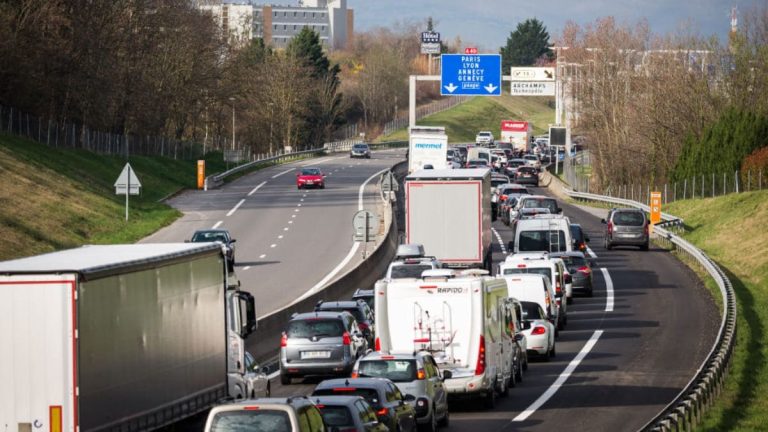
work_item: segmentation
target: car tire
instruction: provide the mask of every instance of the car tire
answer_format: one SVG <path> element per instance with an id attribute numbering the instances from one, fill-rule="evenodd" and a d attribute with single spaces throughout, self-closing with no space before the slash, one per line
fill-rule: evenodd
<path id="1" fill-rule="evenodd" d="M 552 358 L 556 357 L 556 343 L 554 343 L 551 350 L 549 354 L 549 357 Z"/>
<path id="2" fill-rule="evenodd" d="M 650 250 L 649 249 L 649 242 L 646 242 L 645 244 L 641 246 L 641 250 L 646 251 Z"/>
<path id="3" fill-rule="evenodd" d="M 523 371 L 527 371 L 528 369 L 528 355 L 526 352 L 525 356 L 525 360 L 522 367 Z"/>
<path id="4" fill-rule="evenodd" d="M 291 376 L 286 374 L 281 373 L 280 376 L 280 383 L 285 386 L 291 384 L 292 380 Z"/>
<path id="5" fill-rule="evenodd" d="M 300 190 L 303 188 L 299 185 L 297 185 L 297 189 Z"/>
<path id="6" fill-rule="evenodd" d="M 417 429 L 420 431 L 425 432 L 436 432 L 438 428 L 437 421 L 435 416 L 435 412 L 434 407 L 433 407 L 431 416 L 429 422 L 425 423 L 426 424 L 417 425 Z"/>
<path id="7" fill-rule="evenodd" d="M 515 373 L 515 378 L 518 383 L 522 383 L 523 379 L 523 365 L 519 363 L 518 362 L 518 367 Z"/>
<path id="8" fill-rule="evenodd" d="M 503 391 L 499 391 L 499 396 L 503 397 L 507 397 L 509 392 L 509 389 L 512 388 L 516 387 L 517 381 L 516 383 L 515 376 L 515 369 L 514 371 L 515 366 L 513 364 L 513 369 L 514 370 L 510 371 L 510 376 L 506 381 Z"/>
<path id="9" fill-rule="evenodd" d="M 443 417 L 443 418 L 438 421 L 438 426 L 444 428 L 449 426 L 450 422 L 450 413 L 448 409 L 446 409 L 445 413 Z"/>
<path id="10" fill-rule="evenodd" d="M 320 189 L 325 189 L 325 184 L 322 184 L 320 187 Z"/>
<path id="11" fill-rule="evenodd" d="M 606 240 L 605 245 L 606 250 L 611 250 L 613 247 L 612 243 L 608 240 Z"/>
<path id="12" fill-rule="evenodd" d="M 573 298 L 571 297 L 567 297 L 566 300 L 567 304 L 569 305 L 573 304 Z"/>
<path id="13" fill-rule="evenodd" d="M 491 410 L 495 408 L 496 402 L 496 398 L 495 385 L 496 384 L 492 385 L 488 393 L 484 399 L 483 404 L 486 409 Z"/>

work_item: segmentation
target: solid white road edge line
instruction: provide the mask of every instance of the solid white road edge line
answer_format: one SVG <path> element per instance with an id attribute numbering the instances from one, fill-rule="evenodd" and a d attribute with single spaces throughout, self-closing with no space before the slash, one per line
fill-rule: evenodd
<path id="1" fill-rule="evenodd" d="M 219 221 L 217 222 L 213 225 L 211 229 L 217 229 L 223 222 L 224 221 Z"/>
<path id="2" fill-rule="evenodd" d="M 501 236 L 496 229 L 492 227 L 492 230 L 496 237 L 501 249 L 502 253 L 506 254 L 506 248 L 504 244 Z"/>
<path id="3" fill-rule="evenodd" d="M 248 193 L 248 197 L 252 195 L 267 183 L 267 181 L 264 181 L 258 185 L 252 190 Z"/>
<path id="4" fill-rule="evenodd" d="M 597 255 L 590 249 L 592 248 L 587 247 L 587 253 L 593 258 L 597 258 Z"/>
<path id="5" fill-rule="evenodd" d="M 594 346 L 603 333 L 603 330 L 596 330 L 573 360 L 568 365 L 551 386 L 535 401 L 531 405 L 512 420 L 514 422 L 524 421 L 552 397 L 566 381 Z"/>
<path id="6" fill-rule="evenodd" d="M 226 215 L 228 217 L 232 215 L 245 201 L 245 199 L 241 199 Z"/>
<path id="7" fill-rule="evenodd" d="M 321 289 L 348 264 L 355 255 L 359 248 L 360 244 L 358 242 L 354 242 L 348 254 L 336 267 L 305 293 L 289 304 L 281 308 L 266 314 L 262 319 L 286 307 L 289 307 L 308 297 Z M 365 187 L 369 182 L 389 169 L 388 167 L 375 173 L 363 182 L 359 188 L 358 197 L 358 210 L 364 210 L 363 201 Z"/>
<path id="8" fill-rule="evenodd" d="M 268 375 L 267 376 L 268 380 L 271 380 L 275 378 L 280 374 L 280 370 L 278 368 L 278 370 Z"/>
<path id="9" fill-rule="evenodd" d="M 272 176 L 272 179 L 274 179 L 283 175 L 294 170 L 296 168 L 291 168 L 287 170 L 279 173 Z"/>
<path id="10" fill-rule="evenodd" d="M 604 277 L 606 285 L 606 305 L 605 312 L 612 312 L 614 308 L 614 289 L 612 281 L 607 268 L 600 268 Z"/>

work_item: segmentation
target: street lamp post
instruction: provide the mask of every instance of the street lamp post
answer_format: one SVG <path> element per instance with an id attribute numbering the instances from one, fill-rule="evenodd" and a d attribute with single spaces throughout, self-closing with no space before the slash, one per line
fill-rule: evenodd
<path id="1" fill-rule="evenodd" d="M 271 157 L 273 150 L 273 103 L 269 102 L 271 103 L 268 103 L 270 110 L 269 124 L 270 124 L 269 146 L 269 151 L 270 157 Z"/>
<path id="2" fill-rule="evenodd" d="M 235 142 L 236 138 L 235 131 L 235 103 L 234 105 L 235 98 L 230 96 L 229 101 L 232 102 L 232 111 L 233 112 L 232 117 L 232 150 L 235 150 Z"/>

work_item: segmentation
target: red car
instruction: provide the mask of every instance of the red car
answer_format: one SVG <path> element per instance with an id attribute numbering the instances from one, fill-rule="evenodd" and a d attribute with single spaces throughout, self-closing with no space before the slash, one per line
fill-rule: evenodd
<path id="1" fill-rule="evenodd" d="M 321 189 L 325 188 L 325 176 L 319 168 L 302 168 L 300 172 L 296 174 L 297 188 L 300 189 L 307 187 L 316 187 Z"/>

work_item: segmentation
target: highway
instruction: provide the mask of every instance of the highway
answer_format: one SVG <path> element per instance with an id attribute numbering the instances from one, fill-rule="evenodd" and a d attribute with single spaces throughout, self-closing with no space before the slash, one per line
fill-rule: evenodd
<path id="1" fill-rule="evenodd" d="M 636 430 L 668 403 L 690 379 L 713 344 L 720 313 L 697 277 L 667 251 L 652 247 L 649 253 L 630 248 L 607 251 L 602 247 L 602 225 L 598 220 L 607 211 L 580 207 L 560 201 L 566 215 L 582 225 L 591 239 L 590 248 L 596 257 L 594 298 L 579 297 L 569 306 L 568 325 L 557 341 L 557 357 L 550 362 L 532 362 L 521 383 L 490 412 L 473 403 L 452 403 L 449 431 L 495 431 L 512 430 L 541 431 L 557 429 L 601 431 Z M 143 241 L 182 241 L 196 229 L 220 226 L 229 229 L 237 240 L 237 270 L 243 287 L 256 295 L 260 316 L 288 304 L 325 279 L 335 269 L 350 268 L 361 260 L 359 250 L 344 264 L 352 248 L 350 219 L 359 206 L 360 186 L 373 175 L 403 158 L 400 151 L 374 152 L 372 160 L 352 160 L 342 155 L 277 166 L 245 176 L 215 191 L 192 191 L 171 199 L 171 204 L 185 213 L 182 219 Z M 327 190 L 296 191 L 294 171 L 303 165 L 319 166 L 329 174 Z M 270 384 L 273 396 L 307 395 L 323 377 L 311 377 L 282 387 L 274 373 Z M 500 220 L 495 223 L 494 264 L 503 261 L 511 232 Z M 200 430 L 204 416 L 200 416 L 168 430 Z M 377 198 L 370 181 L 363 194 L 365 208 L 375 208 Z M 546 188 L 532 188 L 533 192 L 549 194 Z"/>

